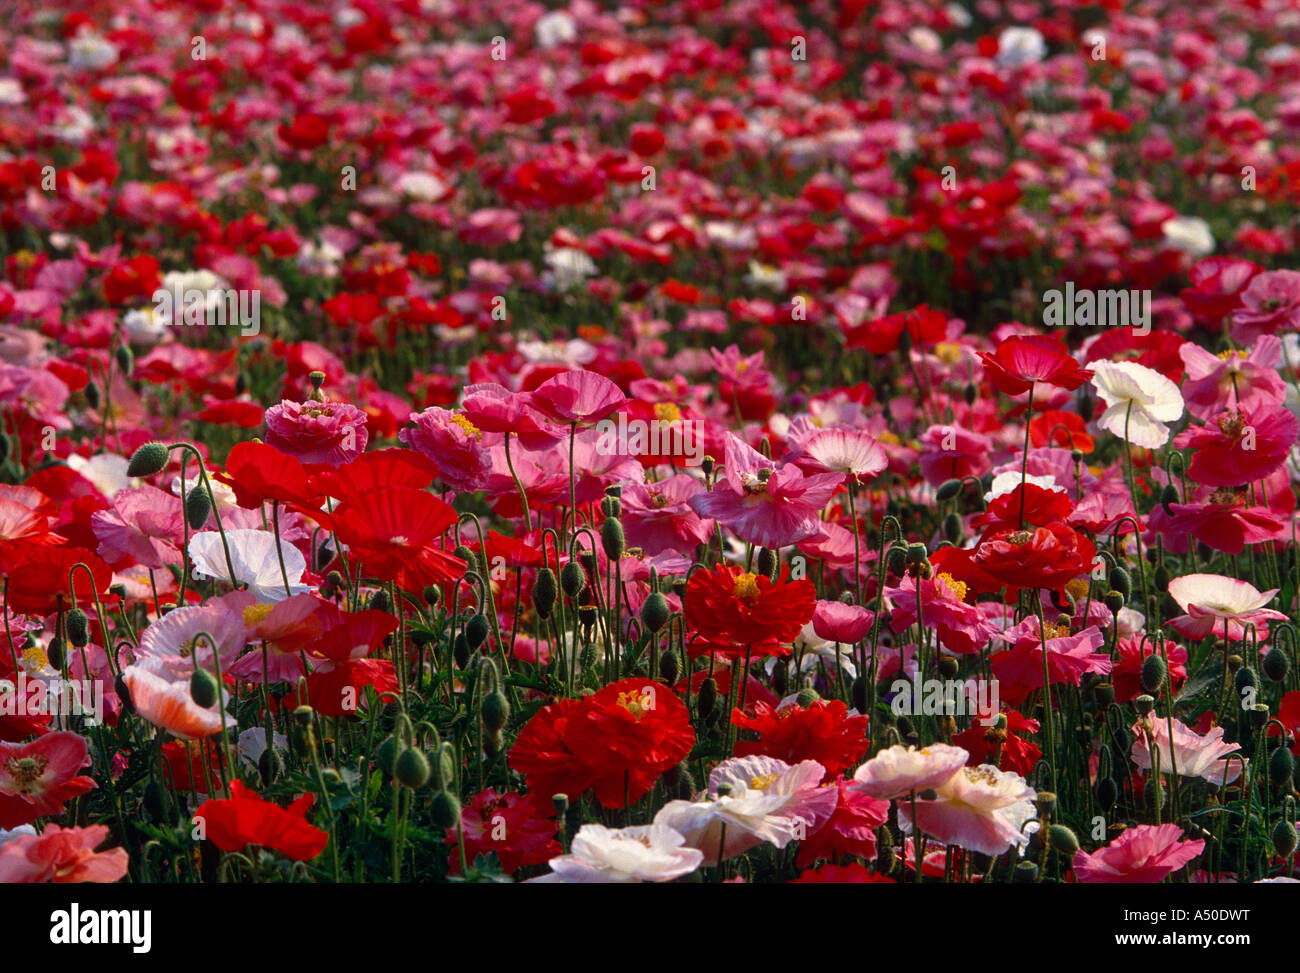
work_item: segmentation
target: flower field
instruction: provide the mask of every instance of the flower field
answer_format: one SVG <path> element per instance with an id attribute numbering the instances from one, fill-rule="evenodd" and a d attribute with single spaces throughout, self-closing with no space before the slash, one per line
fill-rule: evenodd
<path id="1" fill-rule="evenodd" d="M 695 0 L 555 3 L 445 0 L 56 0 L 16 6 L 0 27 L 0 882 L 105 884 L 748 883 L 1240 885 L 1297 881 L 1300 326 L 1300 11 L 1291 1 Z"/>

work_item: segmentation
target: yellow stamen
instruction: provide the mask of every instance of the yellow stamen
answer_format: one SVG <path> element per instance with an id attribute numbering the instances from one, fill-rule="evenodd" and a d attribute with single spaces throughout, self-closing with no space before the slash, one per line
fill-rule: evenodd
<path id="1" fill-rule="evenodd" d="M 760 590 L 757 584 L 757 576 L 753 573 L 744 573 L 737 577 L 735 581 L 733 590 L 735 595 L 739 598 L 746 599 L 752 599 L 758 597 Z"/>
<path id="2" fill-rule="evenodd" d="M 957 580 L 945 572 L 937 575 L 935 579 L 936 585 L 941 585 L 953 594 L 959 599 L 964 599 L 968 590 L 967 584 Z"/>
<path id="3" fill-rule="evenodd" d="M 265 620 L 274 609 L 274 605 L 269 603 L 259 603 L 245 608 L 242 613 L 245 624 L 250 627 L 254 626 Z"/>
<path id="4" fill-rule="evenodd" d="M 462 429 L 465 433 L 478 439 L 482 439 L 482 433 L 464 414 L 456 413 L 451 416 L 451 421 Z"/>
<path id="5" fill-rule="evenodd" d="M 654 407 L 654 412 L 657 419 L 668 422 L 678 422 L 682 417 L 681 412 L 677 405 L 670 403 L 657 403 Z"/>

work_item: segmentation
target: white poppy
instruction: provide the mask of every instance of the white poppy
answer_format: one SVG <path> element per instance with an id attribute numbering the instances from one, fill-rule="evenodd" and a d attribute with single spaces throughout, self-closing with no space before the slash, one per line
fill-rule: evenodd
<path id="1" fill-rule="evenodd" d="M 1183 415 L 1184 401 L 1177 385 L 1155 370 L 1131 361 L 1115 362 L 1099 361 L 1092 364 L 1094 374 L 1091 383 L 1108 407 L 1098 422 L 1098 426 L 1140 447 L 1157 448 L 1165 444 L 1169 437 L 1168 423 L 1178 420 Z"/>
<path id="2" fill-rule="evenodd" d="M 276 548 L 276 537 L 270 532 L 253 529 L 234 529 L 225 531 L 236 583 L 247 584 L 250 591 L 263 602 L 278 602 L 289 596 L 311 590 L 300 581 L 307 565 L 304 555 L 293 545 L 281 542 L 280 546 L 290 590 L 286 592 Z M 188 549 L 195 576 L 228 582 L 230 578 L 221 536 L 217 531 L 203 531 L 192 536 Z"/>
<path id="3" fill-rule="evenodd" d="M 533 880 L 537 882 L 594 883 L 666 882 L 691 873 L 701 865 L 704 855 L 696 849 L 685 846 L 685 838 L 670 827 L 656 823 L 650 825 L 611 829 L 599 825 L 585 824 L 572 839 L 571 853 L 551 860 L 552 874 Z"/>

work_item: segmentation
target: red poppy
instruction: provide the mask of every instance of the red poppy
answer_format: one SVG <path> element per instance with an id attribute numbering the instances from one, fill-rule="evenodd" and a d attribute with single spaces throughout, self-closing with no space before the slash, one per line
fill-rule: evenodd
<path id="1" fill-rule="evenodd" d="M 186 793 L 192 790 L 196 793 L 211 794 L 219 790 L 219 784 L 214 775 L 217 769 L 224 766 L 222 749 L 213 738 L 202 741 L 171 740 L 160 749 L 166 762 L 166 770 L 171 788 L 178 793 Z M 206 744 L 208 763 L 205 771 L 203 748 Z"/>
<path id="2" fill-rule="evenodd" d="M 79 605 L 92 604 L 97 592 L 102 600 L 117 600 L 107 592 L 113 577 L 112 569 L 100 558 L 88 550 L 78 547 L 52 546 L 26 543 L 14 545 L 5 551 L 3 559 L 9 609 L 14 612 L 37 615 L 51 614 L 60 608 L 71 609 L 73 604 L 69 582 L 69 573 L 77 563 L 84 563 L 91 571 L 77 570 L 73 579 Z"/>
<path id="3" fill-rule="evenodd" d="M 422 454 L 410 449 L 389 448 L 370 451 L 335 469 L 313 475 L 310 479 L 311 485 L 318 493 L 340 499 L 363 497 L 374 492 L 396 487 L 405 487 L 422 490 L 430 485 L 438 474 L 438 466 Z"/>
<path id="4" fill-rule="evenodd" d="M 828 864 L 816 869 L 807 869 L 796 879 L 791 880 L 788 884 L 894 884 L 895 880 L 879 873 L 869 871 L 865 865 L 855 862 L 844 866 Z"/>
<path id="5" fill-rule="evenodd" d="M 633 677 L 610 684 L 583 701 L 568 723 L 564 735 L 564 743 L 575 755 L 595 771 L 594 790 L 599 803 L 607 807 L 623 807 L 628 802 L 638 800 L 648 792 L 660 774 L 679 763 L 688 756 L 695 742 L 695 736 L 686 706 L 669 687 L 643 678 Z"/>
<path id="6" fill-rule="evenodd" d="M 722 565 L 712 571 L 698 570 L 692 574 L 683 599 L 686 620 L 701 637 L 690 648 L 692 656 L 713 651 L 724 657 L 737 657 L 747 650 L 754 653 L 781 655 L 788 653 L 788 645 L 812 618 L 816 607 L 816 590 L 808 579 L 772 582 L 766 577 L 747 572 L 735 565 Z"/>
<path id="7" fill-rule="evenodd" d="M 1190 312 L 1202 322 L 1217 327 L 1227 315 L 1242 306 L 1241 295 L 1255 275 L 1264 269 L 1251 261 L 1225 257 L 1209 257 L 1192 266 L 1188 274 L 1193 286 L 1181 291 L 1180 296 Z"/>
<path id="8" fill-rule="evenodd" d="M 1041 750 L 1033 743 L 1020 737 L 1020 733 L 1037 734 L 1040 727 L 1038 721 L 1027 718 L 1015 710 L 1006 710 L 1007 724 L 1004 731 L 977 722 L 961 733 L 952 735 L 952 744 L 966 750 L 970 755 L 968 767 L 994 763 L 994 754 L 1000 742 L 1001 748 L 997 765 L 1002 771 L 1013 771 L 1026 777 L 1041 756 Z"/>
<path id="9" fill-rule="evenodd" d="M 344 615 L 341 621 L 327 630 L 305 650 L 315 661 L 307 682 L 308 698 L 312 707 L 324 715 L 336 717 L 355 714 L 364 688 L 371 685 L 377 693 L 395 691 L 399 686 L 391 660 L 368 658 L 398 626 L 398 620 L 387 611 L 367 610 Z"/>
<path id="10" fill-rule="evenodd" d="M 241 507 L 256 509 L 269 500 L 312 507 L 318 505 L 320 497 L 318 492 L 310 487 L 307 471 L 299 460 L 265 443 L 244 442 L 234 445 L 227 459 L 225 473 L 214 474 L 217 479 L 231 486 Z"/>
<path id="11" fill-rule="evenodd" d="M 286 809 L 265 800 L 237 779 L 230 783 L 232 798 L 208 800 L 195 811 L 194 818 L 204 830 L 204 836 L 224 852 L 240 851 L 252 844 L 275 850 L 294 860 L 307 861 L 319 854 L 329 842 L 328 833 L 310 824 L 305 817 L 315 800 L 314 794 L 303 794 Z"/>
<path id="12" fill-rule="evenodd" d="M 856 856 L 870 860 L 876 856 L 876 829 L 885 823 L 889 816 L 890 802 L 870 797 L 857 788 L 853 782 L 840 778 L 835 782 L 838 790 L 838 804 L 826 824 L 800 843 L 796 863 L 801 867 L 806 867 L 819 859 L 836 860 L 844 856 Z"/>
<path id="13" fill-rule="evenodd" d="M 923 347 L 943 341 L 947 334 L 948 315 L 929 309 L 927 305 L 922 305 L 912 310 L 888 315 L 861 325 L 844 329 L 847 348 L 864 348 L 873 355 L 882 355 L 897 351 L 903 332 L 908 334 L 914 347 Z"/>
<path id="14" fill-rule="evenodd" d="M 1048 384 L 1073 391 L 1093 376 L 1092 370 L 1080 368 L 1063 343 L 1052 337 L 1043 335 L 1019 335 L 1004 340 L 992 354 L 985 352 L 980 354 L 988 378 L 1000 391 L 1013 396 L 1023 394 L 1035 383 Z"/>
<path id="15" fill-rule="evenodd" d="M 494 788 L 488 787 L 476 794 L 462 809 L 460 833 L 464 840 L 466 859 L 471 863 L 480 855 L 495 854 L 505 872 L 512 873 L 523 866 L 544 864 L 564 852 L 556 839 L 557 824 L 550 806 L 550 796 L 534 795 L 524 796 L 512 790 L 499 795 Z M 456 848 L 459 838 L 455 828 L 446 830 L 445 841 L 449 847 Z M 460 874 L 460 855 L 454 851 L 450 856 L 450 874 Z"/>
<path id="16" fill-rule="evenodd" d="M 1154 653 L 1158 654 L 1157 647 L 1150 639 L 1143 646 L 1141 638 L 1121 638 L 1116 643 L 1117 656 L 1110 673 L 1110 680 L 1114 686 L 1116 702 L 1123 703 L 1131 701 L 1144 692 L 1140 683 L 1141 669 L 1146 658 Z M 1164 648 L 1168 663 L 1169 685 L 1174 694 L 1178 693 L 1187 677 L 1186 664 L 1188 657 L 1187 648 L 1167 642 Z"/>
<path id="17" fill-rule="evenodd" d="M 1023 492 L 1023 523 L 1032 526 L 1044 525 L 1067 518 L 1073 512 L 1074 504 L 1068 495 L 1060 490 L 1044 488 L 1032 483 L 1017 484 L 1010 492 L 995 497 L 988 505 L 985 511 L 972 519 L 973 526 L 981 530 L 991 527 L 1019 527 L 1022 522 L 1021 496 Z"/>
<path id="18" fill-rule="evenodd" d="M 509 753 L 508 762 L 511 768 L 525 777 L 531 793 L 546 798 L 563 793 L 574 799 L 590 787 L 594 776 L 592 770 L 568 746 L 565 739 L 569 724 L 584 704 L 586 700 L 560 699 L 538 711 L 520 731 Z"/>
<path id="19" fill-rule="evenodd" d="M 1036 448 L 1052 446 L 1079 450 L 1086 455 L 1092 452 L 1095 447 L 1095 440 L 1087 433 L 1085 420 L 1077 413 L 1060 410 L 1049 410 L 1034 416 L 1029 425 L 1030 439 L 1031 445 Z"/>
<path id="20" fill-rule="evenodd" d="M 979 543 L 973 559 L 976 566 L 1007 587 L 1006 599 L 1012 603 L 1022 588 L 1036 588 L 1062 590 L 1069 581 L 1090 570 L 1095 554 L 1093 542 L 1059 520 L 1031 529 L 1004 527 L 985 534 Z"/>
<path id="21" fill-rule="evenodd" d="M 1151 330 L 1142 335 L 1132 326 L 1108 329 L 1088 344 L 1084 365 L 1100 360 L 1113 361 L 1133 361 L 1157 371 L 1177 384 L 1182 381 L 1186 369 L 1179 350 L 1187 341 L 1179 335 L 1167 330 Z"/>
<path id="22" fill-rule="evenodd" d="M 841 700 L 830 701 L 819 699 L 806 708 L 793 704 L 775 710 L 762 702 L 755 702 L 753 718 L 738 709 L 732 710 L 731 723 L 741 729 L 758 732 L 759 740 L 738 740 L 735 745 L 735 756 L 763 755 L 774 757 L 792 765 L 805 760 L 815 760 L 825 768 L 825 778 L 834 777 L 866 756 L 869 745 L 867 737 L 868 717 L 849 715 L 847 705 Z"/>
<path id="23" fill-rule="evenodd" d="M 452 507 L 426 491 L 405 487 L 396 487 L 345 500 L 327 519 L 320 515 L 335 531 L 340 541 L 351 548 L 351 557 L 362 565 L 366 572 L 384 582 L 393 582 L 408 591 L 419 592 L 430 584 L 446 584 L 463 576 L 467 565 L 461 559 L 435 546 L 443 533 L 457 521 L 458 515 Z"/>

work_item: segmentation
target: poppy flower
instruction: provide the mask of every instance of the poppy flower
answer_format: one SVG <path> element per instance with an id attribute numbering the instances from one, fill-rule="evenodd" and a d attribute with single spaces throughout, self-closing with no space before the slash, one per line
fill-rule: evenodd
<path id="1" fill-rule="evenodd" d="M 1050 685 L 1063 684 L 1078 686 L 1087 673 L 1107 674 L 1111 668 L 1110 655 L 1103 651 L 1106 639 L 1098 627 L 1092 626 L 1074 634 L 1065 626 L 1043 625 L 1037 616 L 1030 616 L 998 636 L 1008 647 L 989 656 L 992 671 L 999 684 L 1001 698 L 1013 704 L 1018 704 L 1033 690 L 1042 688 L 1044 676 L 1043 653 L 1047 653 L 1047 670 Z"/>
<path id="2" fill-rule="evenodd" d="M 1252 411 L 1266 404 L 1281 404 L 1286 398 L 1286 385 L 1277 371 L 1282 359 L 1282 341 L 1275 336 L 1267 335 L 1261 337 L 1248 352 L 1230 350 L 1216 356 L 1193 342 L 1186 342 L 1179 351 L 1187 369 L 1187 379 L 1181 387 L 1188 413 L 1203 420 L 1209 420 L 1218 413 L 1233 409 Z"/>
<path id="3" fill-rule="evenodd" d="M 861 863 L 854 862 L 847 865 L 826 864 L 818 868 L 806 868 L 798 878 L 790 880 L 789 884 L 895 884 L 895 880 L 879 873 L 870 871 Z M 801 846 L 800 859 L 804 855 Z"/>
<path id="4" fill-rule="evenodd" d="M 981 538 L 973 557 L 974 565 L 989 576 L 1006 585 L 1008 602 L 1013 601 L 1021 588 L 1042 588 L 1061 591 L 1069 581 L 1090 570 L 1095 556 L 1095 549 L 1092 541 L 1075 531 L 1063 521 L 1058 520 L 1032 529 L 1001 528 L 988 532 Z"/>
<path id="5" fill-rule="evenodd" d="M 1016 335 L 1002 341 L 993 353 L 981 352 L 980 357 L 985 369 L 985 375 L 1000 390 L 1006 394 L 1016 396 L 1028 392 L 1033 384 L 1042 383 L 1072 391 L 1078 388 L 1093 375 L 1092 371 L 1080 367 L 1062 342 L 1053 337 L 1042 335 Z"/>
<path id="6" fill-rule="evenodd" d="M 528 401 L 537 411 L 554 421 L 566 425 L 590 426 L 618 411 L 627 401 L 622 391 L 610 380 L 595 372 L 583 370 L 563 372 L 549 379 L 533 390 Z"/>
<path id="7" fill-rule="evenodd" d="M 565 740 L 569 723 L 585 704 L 584 700 L 563 698 L 539 709 L 521 729 L 508 755 L 509 767 L 526 778 L 530 793 L 547 798 L 561 792 L 574 798 L 590 788 L 594 777 L 593 770 L 571 750 Z"/>
<path id="8" fill-rule="evenodd" d="M 795 464 L 776 465 L 733 435 L 728 438 L 724 474 L 711 491 L 690 498 L 689 503 L 699 516 L 713 519 L 733 532 L 743 541 L 773 549 L 813 538 L 821 533 L 820 513 L 844 478 L 842 473 L 820 473 L 805 476 Z"/>
<path id="9" fill-rule="evenodd" d="M 62 813 L 66 802 L 95 789 L 96 785 L 91 777 L 78 775 L 77 771 L 91 762 L 86 740 L 78 734 L 66 731 L 50 732 L 29 744 L 0 743 L 0 828 L 11 829 L 37 819 Z"/>
<path id="10" fill-rule="evenodd" d="M 1202 426 L 1188 429 L 1174 439 L 1175 448 L 1196 450 L 1187 468 L 1187 475 L 1198 482 L 1210 486 L 1237 486 L 1264 479 L 1282 466 L 1300 434 L 1300 422 L 1290 410 L 1279 403 L 1263 402 L 1253 408 L 1219 413 Z"/>
<path id="11" fill-rule="evenodd" d="M 1029 422 L 1030 442 L 1031 446 L 1039 448 L 1051 445 L 1071 449 L 1078 449 L 1086 455 L 1092 452 L 1095 447 L 1095 440 L 1087 433 L 1085 420 L 1078 413 L 1052 409 L 1037 413 Z"/>
<path id="12" fill-rule="evenodd" d="M 1023 776 L 1030 774 L 1041 756 L 1041 750 L 1032 742 L 1023 738 L 1020 733 L 1037 734 L 1041 728 L 1039 722 L 1025 717 L 1015 710 L 1003 710 L 1007 719 L 1005 728 L 1000 729 L 974 723 L 966 731 L 952 735 L 953 745 L 969 750 L 968 767 L 991 763 L 1001 770 L 1012 771 Z M 996 753 L 999 760 L 993 760 Z"/>
<path id="13" fill-rule="evenodd" d="M 480 490 L 493 471 L 492 457 L 485 442 L 485 433 L 477 427 L 463 414 L 434 406 L 419 413 L 411 413 L 410 420 L 415 423 L 415 427 L 399 430 L 398 438 L 438 466 L 440 480 L 456 492 Z"/>
<path id="14" fill-rule="evenodd" d="M 687 846 L 684 836 L 670 827 L 657 823 L 614 829 L 594 824 L 584 824 L 573 838 L 569 854 L 550 859 L 552 873 L 529 881 L 588 884 L 668 882 L 696 871 L 706 858 L 698 849 Z"/>
<path id="15" fill-rule="evenodd" d="M 1029 838 L 1021 828 L 1037 814 L 1033 801 L 1037 794 L 1019 774 L 985 764 L 977 767 L 962 766 L 956 773 L 934 787 L 935 797 L 917 800 L 914 812 L 910 801 L 900 801 L 897 806 L 900 829 L 906 834 L 913 835 L 914 827 L 946 844 L 987 855 L 998 855 L 1014 847 L 1027 845 Z"/>
<path id="16" fill-rule="evenodd" d="M 864 638 L 869 631 L 874 620 L 874 613 L 860 606 L 848 605 L 838 601 L 825 601 L 819 600 L 816 604 L 812 620 L 814 632 L 818 637 L 829 641 L 852 645 Z"/>
<path id="17" fill-rule="evenodd" d="M 13 545 L 4 552 L 3 563 L 9 610 L 23 614 L 48 615 L 62 608 L 70 609 L 73 605 L 68 573 L 80 562 L 90 568 L 90 574 L 78 569 L 73 577 L 78 605 L 85 606 L 92 604 L 97 593 L 102 601 L 112 598 L 108 592 L 113 576 L 112 570 L 100 557 L 80 547 L 60 546 L 23 543 Z"/>
<path id="18" fill-rule="evenodd" d="M 309 486 L 307 471 L 299 460 L 266 443 L 237 443 L 228 454 L 224 473 L 214 474 L 217 479 L 231 486 L 241 507 L 257 509 L 268 500 L 311 507 L 319 502 L 318 493 Z"/>
<path id="19" fill-rule="evenodd" d="M 1134 766 L 1149 771 L 1153 766 L 1145 734 L 1150 733 L 1159 755 L 1161 774 L 1201 779 L 1216 786 L 1227 786 L 1242 774 L 1241 745 L 1224 741 L 1225 729 L 1221 726 L 1214 727 L 1204 734 L 1199 734 L 1177 719 L 1153 718 L 1147 717 L 1144 726 L 1140 722 L 1132 727 L 1135 739 L 1130 755 Z"/>
<path id="20" fill-rule="evenodd" d="M 1233 555 L 1241 553 L 1247 546 L 1290 537 L 1288 523 L 1265 506 L 1243 506 L 1244 493 L 1229 490 L 1216 491 L 1215 497 L 1223 496 L 1226 502 L 1170 504 L 1168 514 L 1162 506 L 1157 506 L 1148 516 L 1149 528 L 1164 537 L 1167 548 L 1173 553 L 1187 553 L 1189 538 L 1214 550 Z"/>
<path id="21" fill-rule="evenodd" d="M 313 492 L 340 500 L 365 496 L 372 492 L 394 487 L 405 487 L 422 490 L 430 486 L 439 472 L 438 467 L 421 453 L 411 449 L 390 448 L 370 451 L 335 469 L 314 474 L 308 479 Z"/>
<path id="22" fill-rule="evenodd" d="M 1218 327 L 1226 316 L 1241 307 L 1241 294 L 1254 276 L 1264 269 L 1251 261 L 1225 257 L 1209 257 L 1194 264 L 1187 273 L 1193 285 L 1181 291 L 1180 298 L 1195 317 L 1211 327 Z"/>
<path id="23" fill-rule="evenodd" d="M 928 579 L 904 576 L 897 588 L 887 588 L 885 592 L 895 607 L 890 614 L 890 628 L 896 632 L 902 632 L 918 621 L 918 587 L 919 589 L 920 614 L 924 627 L 935 632 L 942 647 L 955 654 L 973 654 L 979 652 L 997 632 L 997 628 L 974 603 L 967 603 L 968 586 L 942 570 Z"/>
<path id="24" fill-rule="evenodd" d="M 883 750 L 858 768 L 854 775 L 855 788 L 876 799 L 889 800 L 909 795 L 915 791 L 931 789 L 946 781 L 965 765 L 970 755 L 966 750 L 946 744 L 935 744 L 920 750 L 899 744 Z"/>
<path id="25" fill-rule="evenodd" d="M 1075 853 L 1072 863 L 1075 876 L 1081 884 L 1101 883 L 1156 884 L 1171 873 L 1193 861 L 1205 850 L 1204 840 L 1183 840 L 1183 829 L 1179 824 L 1169 823 L 1161 825 L 1140 825 L 1126 829 L 1107 845 L 1090 854 L 1081 849 Z"/>
<path id="26" fill-rule="evenodd" d="M 460 834 L 464 840 L 466 859 L 472 863 L 479 855 L 495 854 L 505 872 L 510 874 L 522 867 L 543 864 L 561 855 L 563 850 L 556 838 L 557 826 L 553 810 L 546 806 L 546 814 L 539 810 L 550 803 L 549 796 L 544 798 L 539 793 L 536 800 L 513 791 L 498 793 L 495 788 L 487 787 L 475 794 L 462 808 Z M 447 829 L 445 840 L 449 847 L 455 847 L 459 839 L 456 828 Z M 450 859 L 450 874 L 460 874 L 459 854 L 451 854 Z"/>
<path id="27" fill-rule="evenodd" d="M 1215 574 L 1189 574 L 1170 580 L 1168 593 L 1185 613 L 1170 620 L 1167 624 L 1188 639 L 1199 640 L 1226 630 L 1228 639 L 1238 640 L 1246 638 L 1246 624 L 1254 624 L 1257 628 L 1268 620 L 1286 621 L 1288 616 L 1282 612 L 1265 607 L 1277 593 L 1278 588 L 1262 592 L 1246 581 Z"/>
<path id="28" fill-rule="evenodd" d="M 340 542 L 350 547 L 352 559 L 360 563 L 365 572 L 384 582 L 393 582 L 407 591 L 420 592 L 429 585 L 450 583 L 462 577 L 466 568 L 466 562 L 436 546 L 445 532 L 457 522 L 458 516 L 452 507 L 426 491 L 405 487 L 394 487 L 343 501 L 328 519 Z"/>
<path id="29" fill-rule="evenodd" d="M 525 449 L 535 451 L 550 448 L 565 436 L 561 428 L 542 423 L 532 404 L 535 393 L 517 393 L 495 383 L 481 383 L 467 386 L 461 408 L 465 416 L 476 428 L 489 432 L 513 434 Z"/>
<path id="30" fill-rule="evenodd" d="M 816 607 L 816 593 L 813 584 L 806 579 L 773 582 L 766 577 L 744 571 L 740 566 L 723 564 L 711 571 L 697 570 L 691 576 L 682 599 L 686 620 L 710 650 L 736 657 L 747 649 L 760 654 L 788 654 L 784 646 L 793 641 L 812 618 Z M 694 655 L 703 653 L 704 649 L 698 643 L 689 650 Z"/>
<path id="31" fill-rule="evenodd" d="M 836 782 L 838 800 L 835 809 L 825 824 L 801 843 L 796 863 L 801 867 L 805 867 L 820 859 L 835 861 L 844 856 L 855 856 L 870 860 L 876 855 L 876 829 L 885 823 L 889 814 L 889 802 L 870 797 L 857 788 L 854 781 L 839 778 Z"/>
<path id="32" fill-rule="evenodd" d="M 313 708 L 324 715 L 338 717 L 355 714 L 364 688 L 371 685 L 377 693 L 393 691 L 399 687 L 392 661 L 367 657 L 377 649 L 386 637 L 398 629 L 398 620 L 388 611 L 366 610 L 347 614 L 305 649 L 314 664 L 307 681 L 308 698 Z"/>
<path id="33" fill-rule="evenodd" d="M 661 684 L 634 677 L 609 684 L 585 700 L 568 721 L 564 736 L 565 745 L 596 773 L 594 784 L 597 799 L 606 807 L 623 807 L 629 801 L 639 800 L 652 786 L 660 774 L 679 763 L 690 753 L 696 739 L 686 706 L 671 689 Z"/>
<path id="34" fill-rule="evenodd" d="M 325 401 L 296 402 L 284 400 L 268 409 L 265 416 L 267 427 L 266 444 L 306 464 L 324 464 L 336 467 L 348 462 L 364 452 L 368 441 L 367 416 L 364 411 L 348 403 Z"/>
<path id="35" fill-rule="evenodd" d="M 307 591 L 308 587 L 300 581 L 306 568 L 306 558 L 296 546 L 282 542 L 276 534 L 266 530 L 242 528 L 226 529 L 223 533 L 213 530 L 191 534 L 188 551 L 195 577 L 231 582 L 231 567 L 235 584 L 244 584 L 260 601 L 278 601 Z M 231 563 L 225 559 L 228 550 Z"/>
<path id="36" fill-rule="evenodd" d="M 1233 310 L 1230 334 L 1234 341 L 1244 345 L 1251 344 L 1261 336 L 1274 334 L 1280 331 L 1296 331 L 1300 325 L 1300 272 L 1289 270 L 1263 271 L 1253 277 L 1241 293 L 1241 306 Z"/>
<path id="37" fill-rule="evenodd" d="M 328 833 L 310 824 L 305 818 L 315 799 L 314 794 L 304 794 L 291 803 L 287 809 L 265 800 L 238 780 L 231 780 L 231 799 L 209 799 L 194 812 L 194 822 L 203 828 L 203 836 L 225 852 L 241 851 L 252 844 L 271 849 L 297 861 L 309 861 L 324 850 L 329 840 Z"/>
<path id="38" fill-rule="evenodd" d="M 40 834 L 24 834 L 0 844 L 0 884 L 27 883 L 114 883 L 125 877 L 129 869 L 129 856 L 124 848 L 114 848 L 101 852 L 94 851 L 109 835 L 109 828 L 101 825 L 65 829 L 49 823 Z"/>
<path id="39" fill-rule="evenodd" d="M 188 679 L 173 680 L 152 671 L 147 663 L 127 666 L 122 673 L 122 678 L 129 692 L 132 705 L 141 718 L 183 740 L 201 740 L 222 731 L 222 717 L 218 708 L 224 700 L 206 708 L 198 705 L 192 696 Z"/>
<path id="40" fill-rule="evenodd" d="M 741 729 L 756 732 L 758 740 L 736 740 L 734 753 L 738 756 L 756 754 L 775 757 L 791 764 L 813 759 L 824 766 L 826 777 L 833 777 L 857 762 L 867 753 L 869 742 L 867 738 L 868 717 L 860 715 L 851 715 L 844 701 L 818 699 L 805 708 L 792 701 L 775 709 L 761 702 L 755 702 L 752 718 L 737 708 L 732 712 L 731 723 Z"/>

